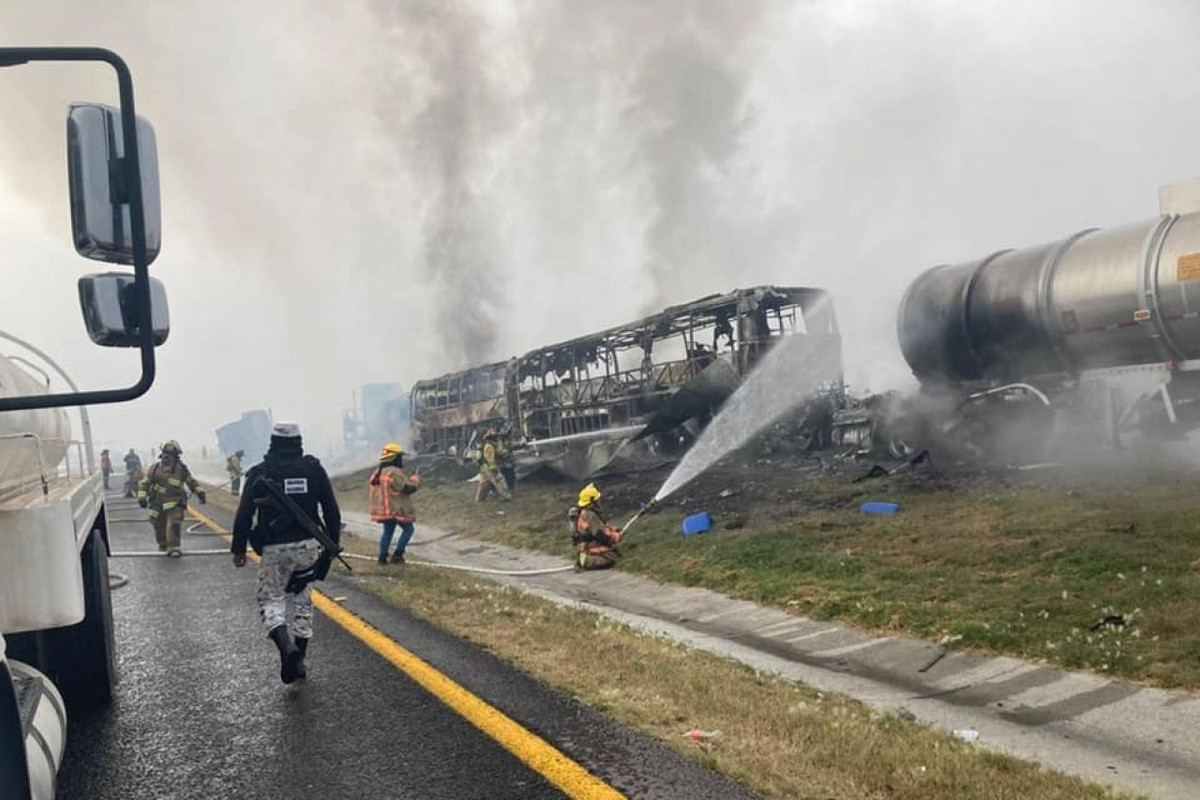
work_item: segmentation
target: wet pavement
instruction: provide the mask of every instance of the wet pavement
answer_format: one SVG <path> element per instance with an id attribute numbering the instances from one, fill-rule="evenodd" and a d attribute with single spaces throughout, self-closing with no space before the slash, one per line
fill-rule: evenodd
<path id="1" fill-rule="evenodd" d="M 255 565 L 237 571 L 226 556 L 185 555 L 187 551 L 225 549 L 225 540 L 199 532 L 184 536 L 184 558 L 112 558 L 109 568 L 129 581 L 113 592 L 120 681 L 112 708 L 71 722 L 66 756 L 59 780 L 59 798 L 96 800 L 142 798 L 550 798 L 569 796 L 329 618 L 318 612 L 310 651 L 308 680 L 287 687 L 278 680 L 278 654 L 260 631 L 254 596 Z M 533 733 L 621 794 L 639 798 L 749 798 L 740 787 L 518 672 L 489 655 L 338 579 L 325 585 L 344 607 Z M 113 522 L 111 536 L 114 553 L 153 550 L 153 535 L 147 522 Z M 109 517 L 132 520 L 145 514 L 128 501 L 110 497 Z M 229 514 L 210 504 L 200 509 L 228 529 Z"/>

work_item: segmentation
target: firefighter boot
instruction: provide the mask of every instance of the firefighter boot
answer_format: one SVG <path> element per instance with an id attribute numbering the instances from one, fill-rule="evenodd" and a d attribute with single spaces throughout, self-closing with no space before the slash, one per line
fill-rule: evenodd
<path id="1" fill-rule="evenodd" d="M 303 656 L 290 637 L 286 625 L 278 625 L 269 632 L 269 637 L 279 649 L 281 666 L 280 675 L 281 681 L 286 684 L 291 684 L 298 678 L 297 665 L 302 661 Z"/>
<path id="2" fill-rule="evenodd" d="M 300 655 L 300 659 L 295 670 L 296 679 L 305 679 L 307 676 L 306 666 L 304 662 L 307 654 L 309 639 L 302 637 L 295 637 L 294 642 L 295 646 Z"/>

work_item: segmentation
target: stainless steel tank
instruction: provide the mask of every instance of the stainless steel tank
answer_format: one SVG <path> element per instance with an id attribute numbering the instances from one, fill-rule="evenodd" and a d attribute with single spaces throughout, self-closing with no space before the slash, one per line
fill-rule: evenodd
<path id="1" fill-rule="evenodd" d="M 18 488 L 39 484 L 43 471 L 49 479 L 57 474 L 57 466 L 65 456 L 71 435 L 67 413 L 60 409 L 34 409 L 25 411 L 0 412 L 0 497 Z M 9 359 L 0 356 L 0 396 L 8 396 L 46 393 L 46 388 Z"/>
<path id="2" fill-rule="evenodd" d="M 1106 230 L 1087 230 L 1057 242 L 997 253 L 977 261 L 931 268 L 909 286 L 899 306 L 898 327 L 901 349 L 912 371 L 924 383 L 959 383 L 981 381 L 1010 381 L 1057 373 L 1077 373 L 1081 370 L 1200 358 L 1200 213 L 1162 215 L 1153 219 Z"/>

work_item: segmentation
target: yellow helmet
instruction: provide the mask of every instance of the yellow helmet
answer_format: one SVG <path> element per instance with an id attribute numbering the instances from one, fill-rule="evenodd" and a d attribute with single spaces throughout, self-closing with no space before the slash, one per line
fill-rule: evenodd
<path id="1" fill-rule="evenodd" d="M 176 455 L 181 455 L 182 452 L 180 444 L 175 440 L 169 440 L 162 445 L 161 450 L 162 453 L 172 453 Z"/>
<path id="2" fill-rule="evenodd" d="M 601 498 L 601 492 L 595 485 L 590 483 L 580 492 L 578 502 L 579 507 L 586 507 L 590 505 Z"/>
<path id="3" fill-rule="evenodd" d="M 405 451 L 401 444 L 392 442 L 387 444 L 381 449 L 380 456 L 380 461 L 386 461 L 396 457 L 404 455 Z"/>

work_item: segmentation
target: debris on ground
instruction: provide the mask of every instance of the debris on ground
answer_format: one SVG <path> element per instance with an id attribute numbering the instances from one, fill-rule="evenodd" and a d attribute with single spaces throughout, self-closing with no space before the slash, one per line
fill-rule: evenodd
<path id="1" fill-rule="evenodd" d="M 864 514 L 886 515 L 897 514 L 901 509 L 900 504 L 891 502 L 868 501 L 861 504 L 860 509 Z"/>
<path id="2" fill-rule="evenodd" d="M 1098 632 L 1104 629 L 1113 629 L 1125 627 L 1127 623 L 1126 618 L 1122 615 L 1109 615 L 1088 629 L 1092 632 Z"/>
<path id="3" fill-rule="evenodd" d="M 952 731 L 953 736 L 965 742 L 971 743 L 979 740 L 980 735 L 978 731 L 974 729 L 961 729 Z"/>
<path id="4" fill-rule="evenodd" d="M 693 729 L 684 734 L 684 736 L 699 746 L 705 749 L 710 749 L 716 746 L 722 740 L 723 736 L 721 730 L 705 731 L 698 729 Z"/>
<path id="5" fill-rule="evenodd" d="M 711 515 L 707 512 L 700 512 L 689 516 L 684 519 L 682 524 L 683 536 L 689 536 L 705 533 L 712 529 L 713 519 Z"/>

